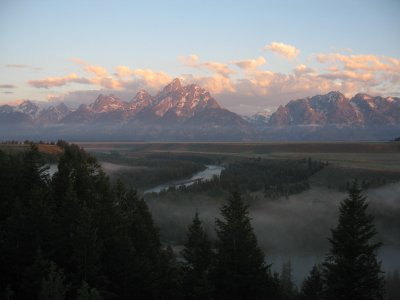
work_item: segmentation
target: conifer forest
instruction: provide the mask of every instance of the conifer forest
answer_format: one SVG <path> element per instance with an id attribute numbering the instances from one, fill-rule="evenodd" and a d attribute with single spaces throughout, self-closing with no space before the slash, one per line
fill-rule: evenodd
<path id="1" fill-rule="evenodd" d="M 329 167 L 330 162 L 310 158 L 285 160 L 281 159 L 269 160 L 258 158 L 224 160 L 220 157 L 166 155 L 156 154 L 136 159 L 131 168 L 139 171 L 131 174 L 125 169 L 114 172 L 106 171 L 105 154 L 114 165 L 123 159 L 119 153 L 88 152 L 78 145 L 59 141 L 51 146 L 59 150 L 55 153 L 43 150 L 43 145 L 32 143 L 18 151 L 1 148 L 0 157 L 0 299 L 38 299 L 42 300 L 87 299 L 214 299 L 218 300 L 261 299 L 303 300 L 320 299 L 355 300 L 400 299 L 400 280 L 397 266 L 388 271 L 384 270 L 385 256 L 379 256 L 384 246 L 380 231 L 379 211 L 371 208 L 365 189 L 383 185 L 376 176 L 356 178 L 341 186 L 342 198 L 336 199 L 337 204 L 330 212 L 334 219 L 323 241 L 323 256 L 312 264 L 302 278 L 295 278 L 296 267 L 289 258 L 281 263 L 276 261 L 263 241 L 278 238 L 265 233 L 281 230 L 266 216 L 262 217 L 268 230 L 264 232 L 254 227 L 258 202 L 267 201 L 274 204 L 309 190 L 312 178 Z M 179 179 L 203 170 L 206 164 L 224 165 L 221 175 L 205 180 L 199 180 L 190 185 L 175 185 L 157 192 L 146 192 L 150 187 L 165 182 L 165 178 Z M 179 216 L 166 208 L 169 202 L 179 207 L 183 202 L 192 204 L 191 210 L 184 215 L 186 222 L 180 223 Z M 219 210 L 213 213 L 204 210 L 204 201 L 214 201 Z M 392 230 L 395 236 L 398 231 L 398 218 Z M 306 219 L 314 212 L 310 210 L 302 216 Z M 288 237 L 281 233 L 279 239 L 283 241 Z M 51 165 L 56 165 L 55 171 L 49 172 Z M 150 173 L 151 166 L 155 167 L 157 172 Z M 395 244 L 399 242 L 398 236 L 393 238 Z M 394 180 L 389 176 L 385 180 Z"/>

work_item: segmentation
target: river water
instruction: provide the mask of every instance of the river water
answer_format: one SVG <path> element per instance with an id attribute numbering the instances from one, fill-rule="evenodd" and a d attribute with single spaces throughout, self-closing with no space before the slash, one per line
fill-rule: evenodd
<path id="1" fill-rule="evenodd" d="M 191 177 L 186 179 L 175 181 L 174 181 L 159 185 L 150 189 L 146 190 L 145 193 L 149 193 L 153 192 L 158 193 L 165 189 L 167 189 L 172 186 L 176 187 L 183 186 L 189 186 L 193 184 L 198 181 L 207 180 L 209 180 L 213 178 L 213 176 L 220 176 L 221 171 L 225 168 L 224 167 L 216 165 L 206 165 L 206 169 L 195 174 Z"/>

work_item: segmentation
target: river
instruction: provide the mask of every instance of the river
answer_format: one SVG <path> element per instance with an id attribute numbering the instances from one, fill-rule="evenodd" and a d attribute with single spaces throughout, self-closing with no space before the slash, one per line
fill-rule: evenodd
<path id="1" fill-rule="evenodd" d="M 195 174 L 191 177 L 186 179 L 175 181 L 174 181 L 159 185 L 150 189 L 146 190 L 145 193 L 149 193 L 153 192 L 158 193 L 165 189 L 167 189 L 172 186 L 176 187 L 183 186 L 189 186 L 193 184 L 198 181 L 207 180 L 209 180 L 213 178 L 213 176 L 220 176 L 221 171 L 225 168 L 224 167 L 216 165 L 206 165 L 206 169 Z"/>

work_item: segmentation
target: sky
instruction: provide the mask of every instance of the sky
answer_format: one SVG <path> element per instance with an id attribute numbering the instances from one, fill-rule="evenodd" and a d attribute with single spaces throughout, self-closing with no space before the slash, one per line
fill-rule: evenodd
<path id="1" fill-rule="evenodd" d="M 80 103 L 92 103 L 100 93 L 116 95 L 125 101 L 130 101 L 141 88 L 155 94 L 174 78 L 180 78 L 184 84 L 196 83 L 209 90 L 222 106 L 239 114 L 248 115 L 261 111 L 273 110 L 293 99 L 339 91 L 350 97 L 359 92 L 384 96 L 400 96 L 400 1 L 396 0 L 278 0 L 248 1 L 236 0 L 169 1 L 75 0 L 64 1 L 52 0 L 0 0 L 0 104 L 15 104 L 27 99 L 49 104 L 63 102 L 73 107 Z"/>

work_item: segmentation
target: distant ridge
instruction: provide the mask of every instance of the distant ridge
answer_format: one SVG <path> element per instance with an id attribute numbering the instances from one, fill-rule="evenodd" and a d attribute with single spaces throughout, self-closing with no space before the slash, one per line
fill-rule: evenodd
<path id="1" fill-rule="evenodd" d="M 293 100 L 284 106 L 280 106 L 276 112 L 272 114 L 267 125 L 274 126 L 311 125 L 340 125 L 338 126 L 360 125 L 364 126 L 373 125 L 391 125 L 400 124 L 400 98 L 388 97 L 372 97 L 366 94 L 356 94 L 353 98 L 349 99 L 339 92 L 331 92 L 325 95 L 319 95 L 302 99 Z"/>
<path id="2" fill-rule="evenodd" d="M 130 101 L 124 101 L 113 95 L 100 95 L 89 105 L 82 104 L 75 111 L 62 103 L 56 106 L 41 108 L 29 99 L 16 106 L 4 105 L 0 107 L 0 132 L 4 139 L 17 138 L 60 138 L 98 140 L 248 140 L 323 140 L 364 139 L 375 140 L 390 139 L 400 134 L 400 98 L 392 97 L 373 97 L 366 94 L 358 94 L 349 100 L 341 92 L 333 91 L 327 94 L 293 100 L 272 113 L 264 112 L 245 118 L 221 107 L 208 91 L 195 84 L 183 86 L 180 80 L 176 78 L 153 96 L 144 90 L 138 91 Z"/>

